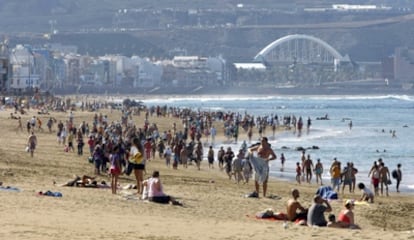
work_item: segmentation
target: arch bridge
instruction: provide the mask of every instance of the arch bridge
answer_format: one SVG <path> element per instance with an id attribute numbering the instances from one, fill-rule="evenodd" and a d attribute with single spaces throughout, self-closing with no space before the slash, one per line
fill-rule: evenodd
<path id="1" fill-rule="evenodd" d="M 255 56 L 254 61 L 269 64 L 295 63 L 310 64 L 320 64 L 329 65 L 331 64 L 335 67 L 342 62 L 350 62 L 349 56 L 343 56 L 335 49 L 327 43 L 320 39 L 312 36 L 299 34 L 295 34 L 293 35 L 288 35 L 278 39 L 268 45 L 264 48 Z"/>

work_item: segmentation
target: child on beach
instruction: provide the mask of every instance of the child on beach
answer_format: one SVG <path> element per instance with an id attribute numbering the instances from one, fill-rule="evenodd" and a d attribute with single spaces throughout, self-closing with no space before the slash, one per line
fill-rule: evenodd
<path id="1" fill-rule="evenodd" d="M 237 156 L 232 163 L 232 167 L 235 179 L 237 184 L 244 180 L 243 177 L 242 172 L 243 168 L 242 163 L 244 156 L 243 151 L 244 150 L 240 149 L 238 154 Z"/>
<path id="2" fill-rule="evenodd" d="M 110 161 L 111 165 L 110 168 L 111 180 L 111 184 L 112 194 L 116 194 L 118 183 L 118 178 L 121 173 L 121 160 L 119 152 L 119 146 L 117 145 L 113 148 L 113 152 L 110 157 Z"/>
<path id="3" fill-rule="evenodd" d="M 358 187 L 362 192 L 362 195 L 360 199 L 360 201 L 366 201 L 372 203 L 374 202 L 374 196 L 373 192 L 362 183 L 360 183 L 359 182 Z"/>
<path id="4" fill-rule="evenodd" d="M 299 162 L 297 162 L 296 165 L 296 180 L 300 185 L 301 183 L 301 174 L 302 172 L 301 167 Z"/>

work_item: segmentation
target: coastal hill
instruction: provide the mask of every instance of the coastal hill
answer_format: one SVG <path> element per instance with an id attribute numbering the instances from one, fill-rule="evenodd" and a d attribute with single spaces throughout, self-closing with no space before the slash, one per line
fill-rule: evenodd
<path id="1" fill-rule="evenodd" d="M 151 1 L 138 0 L 138 1 L 81 0 L 66 1 L 28 0 L 23 4 L 18 1 L 5 0 L 0 2 L 0 13 L 2 17 L 0 24 L 1 34 L 10 38 L 11 43 L 26 43 L 30 44 L 56 42 L 78 46 L 80 54 L 101 55 L 112 53 L 117 53 L 129 56 L 135 54 L 142 56 L 165 58 L 170 57 L 172 49 L 184 49 L 188 55 L 215 56 L 221 55 L 230 62 L 250 61 L 260 50 L 273 41 L 286 35 L 299 33 L 316 36 L 328 43 L 343 54 L 348 54 L 354 61 L 379 61 L 393 54 L 396 47 L 402 46 L 413 47 L 413 14 L 410 9 L 414 4 L 401 1 L 381 1 L 381 4 L 393 6 L 392 11 L 361 12 L 338 12 L 326 11 L 320 12 L 304 11 L 308 9 L 329 8 L 337 1 L 263 1 L 252 3 L 242 3 L 230 0 L 222 1 L 169 1 L 165 0 Z M 376 1 L 341 1 L 345 4 L 380 4 Z M 50 38 L 44 39 L 44 34 L 57 33 Z"/>

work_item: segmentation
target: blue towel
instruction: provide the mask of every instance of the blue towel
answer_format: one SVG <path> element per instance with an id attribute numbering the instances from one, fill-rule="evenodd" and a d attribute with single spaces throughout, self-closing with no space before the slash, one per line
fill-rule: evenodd
<path id="1" fill-rule="evenodd" d="M 338 196 L 336 192 L 329 186 L 320 186 L 316 192 L 316 194 L 320 196 L 324 199 L 330 200 L 337 199 L 338 199 Z"/>
<path id="2" fill-rule="evenodd" d="M 20 192 L 20 189 L 15 187 L 5 186 L 7 187 L 1 186 L 0 185 L 0 189 L 1 191 L 16 192 Z"/>
<path id="3" fill-rule="evenodd" d="M 61 197 L 63 196 L 62 193 L 58 192 L 47 191 L 43 193 L 40 195 L 55 197 Z"/>

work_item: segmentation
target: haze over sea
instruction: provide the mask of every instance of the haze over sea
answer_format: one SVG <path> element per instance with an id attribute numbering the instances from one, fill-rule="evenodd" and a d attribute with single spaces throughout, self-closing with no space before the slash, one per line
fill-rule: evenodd
<path id="1" fill-rule="evenodd" d="M 400 190 L 414 192 L 414 163 L 414 144 L 414 96 L 400 95 L 386 95 L 384 96 L 268 96 L 249 97 L 243 96 L 216 96 L 170 97 L 155 99 L 147 99 L 143 101 L 147 106 L 158 105 L 164 105 L 190 108 L 211 111 L 230 111 L 242 114 L 246 112 L 255 116 L 278 115 L 280 120 L 287 115 L 302 116 L 306 127 L 306 121 L 310 116 L 312 123 L 309 134 L 304 133 L 299 137 L 291 131 L 283 131 L 276 134 L 275 138 L 272 137 L 272 132 L 270 128 L 265 133 L 278 156 L 277 160 L 271 162 L 271 176 L 288 180 L 293 178 L 295 163 L 300 161 L 301 152 L 294 149 L 298 147 L 308 147 L 317 146 L 321 149 L 311 149 L 306 151 L 315 162 L 319 158 L 324 165 L 325 170 L 323 174 L 325 184 L 330 183 L 328 170 L 334 157 L 341 161 L 343 167 L 346 162 L 352 162 L 359 171 L 357 175 L 357 182 L 362 181 L 369 185 L 368 173 L 374 161 L 382 158 L 391 171 L 396 168 L 397 163 L 402 163 L 403 179 Z M 285 171 L 280 171 L 280 153 L 284 153 L 286 158 Z M 235 152 L 244 139 L 240 139 L 238 144 L 222 144 L 226 146 L 231 146 Z M 330 120 L 315 120 L 327 114 Z M 390 189 L 395 192 L 395 179 Z M 353 124 L 352 130 L 348 126 L 350 118 Z M 216 153 L 221 144 L 217 142 L 215 146 Z M 396 130 L 396 137 L 392 137 L 391 131 Z M 259 136 L 254 136 L 255 140 Z"/>

